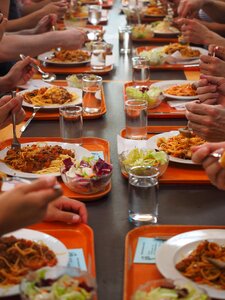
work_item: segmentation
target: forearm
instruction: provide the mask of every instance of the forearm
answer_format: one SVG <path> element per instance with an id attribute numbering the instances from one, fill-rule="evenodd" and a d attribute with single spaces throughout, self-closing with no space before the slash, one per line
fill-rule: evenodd
<path id="1" fill-rule="evenodd" d="M 19 31 L 25 29 L 29 29 L 35 27 L 40 19 L 45 15 L 43 11 L 41 10 L 39 10 L 35 12 L 26 16 L 22 17 L 18 19 L 13 20 L 9 20 L 7 24 L 6 31 L 11 32 Z"/>
<path id="2" fill-rule="evenodd" d="M 1 77 L 0 78 L 0 91 L 1 93 L 8 92 L 14 88 L 16 87 L 12 85 L 11 80 L 6 74 L 5 76 Z"/>
<path id="3" fill-rule="evenodd" d="M 225 38 L 224 38 L 216 33 L 212 31 L 209 30 L 208 33 L 205 34 L 203 40 L 203 44 L 208 46 L 208 45 L 212 44 L 216 44 L 218 46 L 225 46 Z"/>
<path id="4" fill-rule="evenodd" d="M 212 20 L 223 23 L 224 22 L 225 6 L 225 1 L 223 0 L 206 0 L 202 8 Z"/>
<path id="5" fill-rule="evenodd" d="M 0 9 L 1 13 L 5 16 L 4 17 L 8 18 L 9 10 L 9 8 L 10 0 L 4 0 L 0 1 Z"/>
<path id="6" fill-rule="evenodd" d="M 22 16 L 27 15 L 36 11 L 40 9 L 51 2 L 51 0 L 45 0 L 37 2 L 33 2 L 29 5 L 23 5 L 22 10 Z"/>
<path id="7" fill-rule="evenodd" d="M 201 21 L 202 24 L 206 26 L 206 27 L 212 31 L 213 31 L 220 35 L 224 37 L 225 35 L 225 24 L 212 22 Z"/>
<path id="8" fill-rule="evenodd" d="M 38 35 L 33 36 L 33 35 L 29 36 L 19 35 L 5 35 L 2 40 L 0 44 L 0 62 L 8 61 L 19 60 L 19 54 L 22 53 L 26 56 L 34 57 L 38 55 L 55 47 L 61 47 L 61 32 L 55 32 L 50 32 Z"/>

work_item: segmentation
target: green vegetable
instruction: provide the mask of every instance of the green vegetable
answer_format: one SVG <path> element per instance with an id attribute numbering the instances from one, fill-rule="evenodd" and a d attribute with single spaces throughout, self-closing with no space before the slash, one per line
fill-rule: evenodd
<path id="1" fill-rule="evenodd" d="M 133 87 L 129 87 L 129 85 L 126 89 L 126 94 L 128 98 L 133 99 L 146 100 L 148 103 L 148 108 L 153 108 L 157 106 L 161 103 L 162 98 L 161 97 L 161 93 L 162 93 L 160 88 L 156 87 L 149 88 L 148 92 L 147 90 L 142 92 L 139 88 Z"/>

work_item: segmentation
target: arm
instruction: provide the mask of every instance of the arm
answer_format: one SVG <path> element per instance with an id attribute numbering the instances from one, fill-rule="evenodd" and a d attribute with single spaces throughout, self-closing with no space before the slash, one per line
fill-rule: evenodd
<path id="1" fill-rule="evenodd" d="M 5 16 L 4 17 L 8 18 L 9 10 L 9 8 L 10 0 L 4 0 L 0 1 L 0 9 L 1 13 Z"/>
<path id="2" fill-rule="evenodd" d="M 26 15 L 27 15 L 36 11 L 40 9 L 44 6 L 50 3 L 51 2 L 53 1 L 50 0 L 44 0 L 36 2 L 32 1 L 29 5 L 26 4 L 22 5 L 22 7 L 21 11 L 23 16 Z"/>
<path id="3" fill-rule="evenodd" d="M 18 35 L 5 35 L 2 40 L 0 44 L 0 61 L 4 61 L 19 60 L 19 54 L 22 53 L 26 56 L 32 56 L 34 57 L 42 53 L 58 47 L 62 47 L 65 49 L 76 49 L 81 48 L 86 40 L 86 34 L 82 30 L 72 29 L 70 30 L 50 32 L 41 34 L 35 35 L 35 39 L 31 34 L 30 36 Z"/>
<path id="4" fill-rule="evenodd" d="M 214 32 L 215 32 L 220 35 L 224 37 L 225 37 L 225 24 L 213 22 L 201 21 L 201 24 L 205 25 L 208 29 Z"/>

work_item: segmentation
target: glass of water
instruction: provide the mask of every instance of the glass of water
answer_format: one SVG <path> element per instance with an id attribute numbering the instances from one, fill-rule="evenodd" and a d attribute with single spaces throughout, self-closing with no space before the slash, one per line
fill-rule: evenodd
<path id="1" fill-rule="evenodd" d="M 133 69 L 132 75 L 132 79 L 135 84 L 141 84 L 145 83 L 150 80 L 150 70 L 149 63 L 147 59 L 143 57 L 133 57 L 132 60 L 132 71 Z"/>
<path id="2" fill-rule="evenodd" d="M 150 166 L 137 166 L 129 169 L 129 221 L 137 226 L 157 223 L 158 215 L 158 177 L 159 173 L 157 168 Z"/>
<path id="3" fill-rule="evenodd" d="M 91 47 L 92 51 L 91 60 L 91 68 L 95 70 L 101 70 L 105 68 L 106 64 L 106 59 L 107 43 L 103 42 L 94 42 Z"/>
<path id="4" fill-rule="evenodd" d="M 59 108 L 60 124 L 60 136 L 68 142 L 74 142 L 74 139 L 76 139 L 76 142 L 81 144 L 82 140 L 83 125 L 82 108 L 81 106 L 64 106 Z"/>
<path id="5" fill-rule="evenodd" d="M 91 22 L 91 24 L 96 26 L 100 21 L 101 20 L 102 12 L 102 7 L 99 5 L 90 5 L 88 8 L 88 20 L 90 24 Z"/>
<path id="6" fill-rule="evenodd" d="M 147 111 L 147 102 L 144 100 L 134 99 L 130 99 L 125 102 L 125 108 L 126 128 L 126 138 L 131 139 L 147 139 L 147 126 L 148 122 Z"/>
<path id="7" fill-rule="evenodd" d="M 132 38 L 131 40 L 132 27 L 130 26 L 122 26 L 124 27 L 119 27 L 119 45 L 120 53 L 124 54 L 131 53 L 132 49 Z"/>
<path id="8" fill-rule="evenodd" d="M 82 99 L 83 111 L 86 113 L 90 114 L 94 114 L 100 112 L 101 108 L 102 100 L 102 77 L 94 75 L 87 75 L 82 77 L 82 95 L 83 101 Z"/>

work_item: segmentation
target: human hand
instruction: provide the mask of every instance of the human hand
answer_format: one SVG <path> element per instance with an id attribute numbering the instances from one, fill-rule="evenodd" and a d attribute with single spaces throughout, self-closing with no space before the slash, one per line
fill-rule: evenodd
<path id="1" fill-rule="evenodd" d="M 0 213 L 0 235 L 7 232 L 35 223 L 43 219 L 44 217 L 49 203 L 62 195 L 61 189 L 53 189 L 57 182 L 55 177 L 49 176 L 44 176 L 39 179 L 35 181 L 30 184 L 22 184 L 17 186 L 13 189 L 0 195 L 0 204 L 1 208 Z"/>
<path id="2" fill-rule="evenodd" d="M 192 18 L 195 14 L 204 4 L 204 0 L 180 0 L 179 3 L 177 10 L 177 12 L 179 16 L 184 18 L 188 17 Z"/>
<path id="3" fill-rule="evenodd" d="M 0 13 L 0 42 L 5 32 L 6 26 L 8 21 L 7 18 L 4 18 L 3 14 Z"/>
<path id="4" fill-rule="evenodd" d="M 17 62 L 3 78 L 3 80 L 5 80 L 8 90 L 9 91 L 16 87 L 18 85 L 22 85 L 26 83 L 32 77 L 34 73 L 34 71 L 30 65 L 30 63 L 34 62 L 33 58 L 27 57 L 24 60 L 20 61 Z"/>
<path id="5" fill-rule="evenodd" d="M 18 124 L 24 119 L 25 115 L 25 113 L 23 109 L 22 108 L 22 97 L 17 95 L 14 99 L 10 96 L 5 96 L 0 99 L 0 129 L 5 127 L 11 123 L 12 119 L 12 112 L 14 112 L 16 116 L 16 124 Z"/>
<path id="6" fill-rule="evenodd" d="M 193 152 L 192 157 L 193 162 L 197 163 L 202 165 L 206 172 L 212 184 L 216 186 L 220 189 L 225 190 L 225 169 L 222 167 L 217 158 L 211 157 L 210 158 L 210 153 L 217 152 L 219 153 L 224 152 L 225 146 L 225 142 L 220 142 L 222 143 L 207 143 L 200 146 L 194 147 L 192 149 Z"/>
<path id="7" fill-rule="evenodd" d="M 44 221 L 59 221 L 72 224 L 85 223 L 87 223 L 87 210 L 85 206 L 82 202 L 68 198 L 63 196 L 64 197 L 61 197 L 55 201 L 49 204 L 46 215 L 44 219 Z"/>
<path id="8" fill-rule="evenodd" d="M 189 126 L 193 131 L 193 132 L 207 141 L 215 142 L 224 141 L 225 139 L 225 108 L 220 105 L 197 104 L 197 103 L 192 102 L 187 104 L 186 105 L 186 116 L 189 121 Z"/>
<path id="9" fill-rule="evenodd" d="M 176 22 L 181 29 L 182 36 L 185 41 L 188 42 L 198 44 L 202 44 L 207 45 L 213 42 L 213 40 L 216 40 L 217 36 L 217 35 L 208 29 L 205 25 L 201 24 L 198 20 L 194 19 L 192 19 L 180 18 L 176 20 Z"/>
<path id="10" fill-rule="evenodd" d="M 58 19 L 61 19 L 67 11 L 68 5 L 65 1 L 59 1 L 55 2 L 52 2 L 44 6 L 41 10 L 43 13 L 43 15 L 56 14 Z"/>
<path id="11" fill-rule="evenodd" d="M 65 49 L 78 49 L 82 48 L 83 44 L 87 41 L 88 41 L 87 34 L 84 30 L 80 29 L 69 29 L 71 30 L 67 30 L 56 32 L 60 37 L 60 44 L 57 46 L 62 47 Z"/>
<path id="12" fill-rule="evenodd" d="M 47 32 L 52 30 L 52 26 L 56 24 L 57 19 L 57 15 L 55 14 L 50 14 L 45 16 L 38 22 L 38 23 L 34 29 L 34 34 L 39 34 Z"/>
<path id="13" fill-rule="evenodd" d="M 199 77 L 201 78 L 199 82 L 198 83 L 197 93 L 199 97 L 199 101 L 204 103 L 207 104 L 219 104 L 223 106 L 225 106 L 225 78 L 223 77 L 219 77 L 202 75 Z"/>
<path id="14" fill-rule="evenodd" d="M 200 72 L 206 75 L 210 75 L 222 77 L 225 77 L 225 61 L 224 61 L 217 57 L 206 55 L 202 55 L 200 58 Z"/>
<path id="15" fill-rule="evenodd" d="M 211 55 L 211 57 L 214 53 L 214 57 L 215 56 L 221 59 L 221 60 L 225 61 L 225 47 L 216 45 L 214 44 L 210 44 L 208 48 L 209 55 Z"/>

